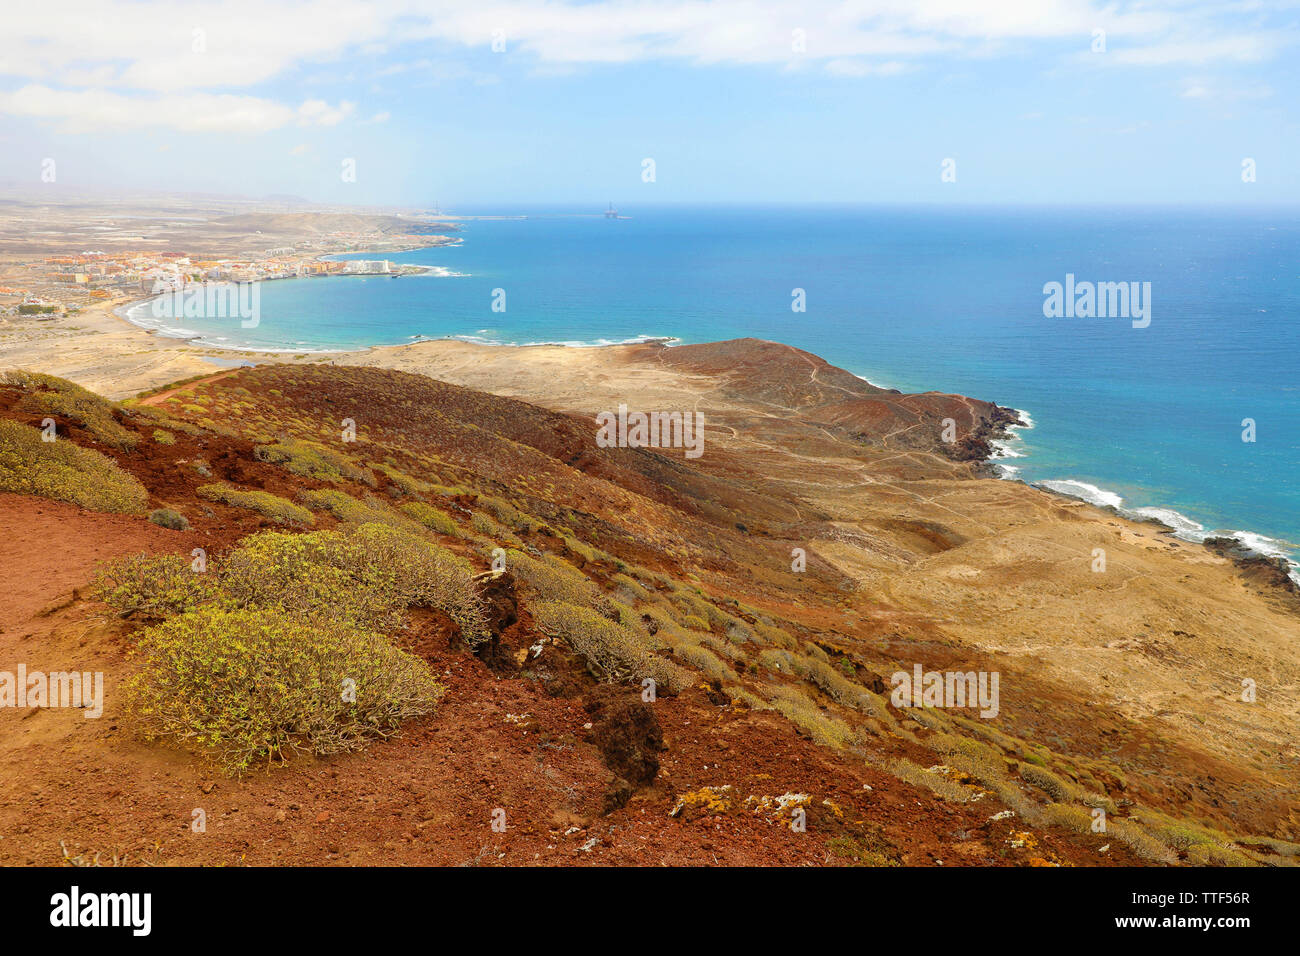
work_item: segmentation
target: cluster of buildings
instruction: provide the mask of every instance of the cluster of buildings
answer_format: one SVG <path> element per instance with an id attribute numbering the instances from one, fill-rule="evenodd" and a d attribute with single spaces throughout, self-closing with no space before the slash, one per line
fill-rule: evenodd
<path id="1" fill-rule="evenodd" d="M 193 283 L 216 282 L 253 282 L 308 276 L 345 275 L 399 275 L 412 267 L 397 267 L 388 260 L 324 261 L 315 257 L 339 245 L 339 241 L 319 240 L 269 250 L 236 258 L 204 259 L 177 252 L 143 251 L 104 252 L 94 251 L 49 256 L 9 271 L 0 281 L 0 315 L 61 313 L 100 300 L 136 297 L 183 290 Z"/>

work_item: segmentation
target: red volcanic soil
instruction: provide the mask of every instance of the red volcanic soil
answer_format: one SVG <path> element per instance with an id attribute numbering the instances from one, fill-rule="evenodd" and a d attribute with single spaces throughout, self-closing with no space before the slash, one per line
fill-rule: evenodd
<path id="1" fill-rule="evenodd" d="M 70 709 L 0 709 L 0 863 L 347 864 L 677 864 L 1130 865 L 1141 862 L 1122 841 L 1008 817 L 995 794 L 948 802 L 883 770 L 890 759 L 906 758 L 923 768 L 941 763 L 919 723 L 899 714 L 898 733 L 878 733 L 865 746 L 823 747 L 775 710 L 752 710 L 711 680 L 645 705 L 635 685 L 600 683 L 563 643 L 548 643 L 524 667 L 517 662 L 540 641 L 524 591 L 499 578 L 491 602 L 501 627 L 492 651 L 474 656 L 440 612 L 418 611 L 394 640 L 425 659 L 448 691 L 434 713 L 360 753 L 292 763 L 230 779 L 193 753 L 142 741 L 120 703 L 138 623 L 115 617 L 88 589 L 98 563 L 126 554 L 207 550 L 214 562 L 243 537 L 272 525 L 256 514 L 200 499 L 196 488 L 217 481 L 291 498 L 321 486 L 397 504 L 403 495 L 379 463 L 437 483 L 426 493 L 467 533 L 439 541 L 486 571 L 486 557 L 468 540 L 468 505 L 484 516 L 479 496 L 504 496 L 541 526 L 520 532 L 520 547 L 561 557 L 610 594 L 624 561 L 704 599 L 707 576 L 716 612 L 730 593 L 763 603 L 802 643 L 827 648 L 866 687 L 906 635 L 909 657 L 938 665 L 978 658 L 950 642 L 935 623 L 879 604 L 856 635 L 846 635 L 840 573 L 811 563 L 797 598 L 782 583 L 790 549 L 763 530 L 787 516 L 810 523 L 808 501 L 777 495 L 723 449 L 711 454 L 707 471 L 639 449 L 593 449 L 588 421 L 418 376 L 365 368 L 278 366 L 222 373 L 190 384 L 204 404 L 189 414 L 173 388 L 146 401 L 180 420 L 171 445 L 151 440 L 156 421 L 118 411 L 118 421 L 142 437 L 131 453 L 102 448 L 150 491 L 150 507 L 174 507 L 192 522 L 189 532 L 167 531 L 140 517 L 102 515 L 35 498 L 0 494 L 0 577 L 8 590 L 0 611 L 0 669 L 102 671 L 107 700 L 100 720 Z M 873 429 L 872 406 L 899 430 L 919 421 L 917 447 L 934 448 L 934 424 L 964 408 L 970 422 L 987 421 L 995 407 L 954 396 L 900 396 L 867 384 L 814 358 L 792 363 L 788 351 L 766 397 L 811 419 Z M 253 451 L 267 431 L 316 440 L 358 409 L 362 435 L 349 452 L 374 469 L 374 484 L 324 484 L 259 460 Z M 1095 738 L 1098 718 L 1026 679 L 1018 689 L 1042 709 L 1043 739 Z M 899 518 L 920 550 L 942 552 L 963 542 L 950 528 Z M 805 682 L 808 705 L 821 714 L 850 718 L 838 702 Z M 736 682 L 785 682 L 746 657 L 733 671 Z M 685 346 L 667 358 L 708 368 L 723 355 Z M 96 444 L 73 423 L 59 420 L 59 431 L 79 444 Z M 806 829 L 793 828 L 782 799 L 806 810 Z M 0 414 L 18 415 L 0 388 Z M 315 528 L 335 526 L 322 512 Z"/>
<path id="2" fill-rule="evenodd" d="M 0 863 L 52 865 L 62 861 L 195 864 L 697 864 L 776 865 L 848 863 L 856 851 L 906 865 L 1021 865 L 1043 862 L 1087 864 L 1136 862 L 1121 845 L 1099 855 L 1087 842 L 1037 829 L 1029 847 L 1010 847 L 1017 820 L 989 821 L 999 808 L 994 801 L 954 805 L 802 737 L 780 716 L 715 704 L 700 687 L 653 705 L 665 748 L 655 782 L 608 815 L 601 814 L 614 775 L 590 726 L 611 703 L 639 701 L 634 691 L 595 684 L 565 659 L 555 659 L 553 685 L 494 672 L 466 651 L 449 648 L 446 629 L 432 616 L 421 619 L 406 641 L 429 661 L 449 689 L 435 716 L 409 724 L 400 736 L 356 755 L 297 763 L 237 779 L 226 778 L 185 753 L 136 741 L 115 704 L 115 691 L 129 671 L 127 624 L 108 617 L 83 589 L 98 561 L 137 551 L 184 551 L 196 540 L 136 518 L 99 515 L 39 499 L 0 494 L 0 516 L 8 532 L 0 556 L 0 579 L 21 584 L 0 614 L 0 668 L 104 670 L 109 704 L 100 720 L 86 720 L 76 711 L 40 710 L 0 713 Z M 739 805 L 719 814 L 670 816 L 679 793 L 729 785 Z M 745 797 L 777 797 L 787 793 L 809 794 L 808 830 L 796 833 L 778 812 L 754 812 L 743 805 Z M 505 833 L 491 828 L 496 810 L 505 810 Z M 192 830 L 195 809 L 205 813 L 206 831 Z M 523 627 L 508 635 L 524 643 L 534 638 Z"/>

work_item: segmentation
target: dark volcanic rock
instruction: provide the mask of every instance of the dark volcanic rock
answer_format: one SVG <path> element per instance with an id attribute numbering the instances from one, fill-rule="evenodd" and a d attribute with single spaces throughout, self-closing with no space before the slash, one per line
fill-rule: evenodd
<path id="1" fill-rule="evenodd" d="M 664 749 L 662 730 L 652 705 L 637 699 L 622 698 L 607 702 L 596 701 L 589 705 L 589 709 L 596 709 L 600 716 L 592 728 L 592 739 L 600 751 L 607 767 L 634 787 L 647 786 L 653 782 L 659 771 L 659 753 Z"/>
<path id="2" fill-rule="evenodd" d="M 1300 595 L 1300 589 L 1290 575 L 1290 564 L 1282 557 L 1269 557 L 1250 552 L 1238 539 L 1230 537 L 1214 537 L 1206 539 L 1203 543 L 1205 547 L 1215 553 L 1232 561 L 1248 581 L 1265 588 L 1276 588 L 1293 595 Z"/>

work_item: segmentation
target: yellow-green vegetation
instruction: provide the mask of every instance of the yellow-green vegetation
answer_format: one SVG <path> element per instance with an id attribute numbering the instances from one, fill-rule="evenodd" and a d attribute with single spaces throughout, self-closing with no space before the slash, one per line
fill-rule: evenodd
<path id="1" fill-rule="evenodd" d="M 259 762 L 283 759 L 293 751 L 326 754 L 358 749 L 369 739 L 391 735 L 402 720 L 430 712 L 442 691 L 424 661 L 399 649 L 385 634 L 407 627 L 407 609 L 421 605 L 440 609 L 456 622 L 469 645 L 480 644 L 489 634 L 470 564 L 422 537 L 372 522 L 349 530 L 302 533 L 264 532 L 246 538 L 215 568 L 199 571 L 179 556 L 132 557 L 102 568 L 97 580 L 99 595 L 122 614 L 166 620 L 144 632 L 138 647 L 143 666 L 129 684 L 128 702 L 148 738 L 168 738 L 207 751 L 234 774 Z"/>
<path id="2" fill-rule="evenodd" d="M 788 649 L 793 649 L 797 647 L 797 642 L 795 638 L 784 630 L 780 628 L 762 621 L 756 621 L 752 626 L 760 642 Z"/>
<path id="3" fill-rule="evenodd" d="M 1227 834 L 1219 830 L 1203 826 L 1191 821 L 1178 820 L 1158 812 L 1145 809 L 1135 809 L 1132 815 L 1132 821 L 1141 824 L 1153 837 L 1172 850 L 1186 853 L 1190 862 L 1197 865 L 1252 866 L 1257 863 L 1232 845 L 1233 839 Z"/>
<path id="4" fill-rule="evenodd" d="M 206 573 L 198 573 L 190 561 L 179 555 L 164 555 L 152 556 L 141 554 L 123 558 L 102 567 L 96 573 L 95 590 L 98 597 L 125 617 L 136 616 L 159 619 L 192 610 L 216 598 L 212 580 Z"/>
<path id="5" fill-rule="evenodd" d="M 175 435 L 171 432 L 164 429 L 155 429 L 153 433 L 153 438 L 156 443 L 169 446 L 176 443 Z"/>
<path id="6" fill-rule="evenodd" d="M 573 604 L 592 605 L 600 598 L 598 590 L 593 582 L 570 564 L 552 555 L 536 559 L 516 549 L 508 549 L 506 563 L 509 570 L 539 596 L 547 601 L 561 601 Z"/>
<path id="7" fill-rule="evenodd" d="M 837 749 L 845 748 L 854 742 L 856 734 L 844 721 L 822 712 L 810 698 L 797 687 L 784 685 L 769 688 L 769 700 L 773 707 L 819 744 Z"/>
<path id="8" fill-rule="evenodd" d="M 24 371 L 9 371 L 0 378 L 0 383 L 19 388 L 25 393 L 15 408 L 40 416 L 58 416 L 73 422 L 87 431 L 97 440 L 121 450 L 131 450 L 139 440 L 135 433 L 119 424 L 115 417 L 117 405 L 74 383 L 54 376 Z"/>
<path id="9" fill-rule="evenodd" d="M 141 515 L 146 509 L 149 494 L 138 481 L 107 457 L 92 449 L 82 448 L 63 438 L 47 442 L 39 429 L 3 419 L 0 423 L 0 491 L 38 496 L 71 503 L 95 511 Z"/>
<path id="10" fill-rule="evenodd" d="M 1028 782 L 1040 789 L 1055 801 L 1076 801 L 1081 798 L 1082 792 L 1080 788 L 1056 775 L 1048 769 L 1031 763 L 1020 765 L 1020 776 Z"/>
<path id="11" fill-rule="evenodd" d="M 369 470 L 356 464 L 351 458 L 342 452 L 317 442 L 290 438 L 286 438 L 274 444 L 256 446 L 254 450 L 255 457 L 262 461 L 278 465 L 291 473 L 321 481 L 334 482 L 346 480 L 361 482 L 372 487 L 376 486 L 376 479 Z"/>
<path id="12" fill-rule="evenodd" d="M 495 496 L 487 495 L 479 495 L 478 504 L 490 513 L 502 524 L 518 532 L 530 532 L 538 526 L 538 522 L 522 512 L 505 500 Z"/>
<path id="13" fill-rule="evenodd" d="M 381 634 L 340 621 L 308 621 L 281 610 L 229 610 L 207 606 L 144 631 L 136 651 L 142 666 L 125 687 L 128 710 L 140 721 L 147 739 L 168 739 L 206 749 L 232 774 L 257 764 L 283 760 L 294 752 L 326 755 L 361 749 L 371 739 L 391 736 L 404 720 L 431 713 L 443 690 L 424 661 L 394 646 Z"/>
<path id="14" fill-rule="evenodd" d="M 868 867 L 892 867 L 900 865 L 898 861 L 871 847 L 867 842 L 849 835 L 840 835 L 827 840 L 827 849 L 834 856 L 852 865 Z"/>
<path id="15" fill-rule="evenodd" d="M 683 668 L 654 654 L 648 635 L 604 617 L 591 609 L 560 601 L 544 601 L 531 607 L 534 620 L 540 629 L 550 637 L 564 640 L 576 651 L 584 656 L 605 678 L 615 682 L 653 679 L 658 687 L 680 692 L 694 683 L 693 675 Z"/>
<path id="16" fill-rule="evenodd" d="M 1126 819 L 1113 819 L 1107 821 L 1107 833 L 1129 845 L 1138 856 L 1149 861 L 1164 863 L 1174 863 L 1177 859 L 1176 855 L 1163 843 L 1148 833 L 1145 829 Z"/>
<path id="17" fill-rule="evenodd" d="M 972 796 L 974 792 L 939 771 L 932 772 L 905 758 L 899 758 L 888 763 L 885 768 L 894 776 L 915 786 L 922 787 L 930 790 L 943 799 L 955 802 L 967 802 Z"/>
<path id="18" fill-rule="evenodd" d="M 933 751 L 944 755 L 948 763 L 989 787 L 1010 786 L 1007 769 L 1007 761 L 1003 755 L 992 747 L 980 741 L 950 733 L 939 733 L 931 736 L 925 742 Z"/>
<path id="19" fill-rule="evenodd" d="M 149 518 L 151 523 L 173 530 L 183 531 L 189 529 L 189 521 L 177 511 L 167 508 L 160 508 L 151 512 Z"/>
<path id="20" fill-rule="evenodd" d="M 225 504 L 232 507 L 253 511 L 277 523 L 285 525 L 308 526 L 313 525 L 315 520 L 311 512 L 284 498 L 265 491 L 237 489 L 223 484 L 208 484 L 197 488 L 196 493 L 199 497 Z"/>
<path id="21" fill-rule="evenodd" d="M 594 563 L 599 559 L 596 550 L 571 535 L 562 535 L 561 539 L 568 550 L 582 558 L 584 563 Z"/>
<path id="22" fill-rule="evenodd" d="M 728 684 L 723 686 L 723 691 L 732 699 L 733 703 L 740 703 L 752 710 L 765 711 L 770 711 L 776 708 L 741 685 L 735 684 Z"/>
<path id="23" fill-rule="evenodd" d="M 460 537 L 461 533 L 459 527 L 448 513 L 425 502 L 411 501 L 400 506 L 402 512 L 425 527 L 439 534 Z"/>
<path id="24" fill-rule="evenodd" d="M 707 676 L 719 680 L 734 680 L 736 675 L 729 665 L 705 647 L 686 644 L 677 647 L 674 651 L 675 656 L 703 673 Z"/>
<path id="25" fill-rule="evenodd" d="M 399 489 L 402 494 L 412 497 L 428 493 L 432 487 L 428 482 L 411 477 L 390 464 L 372 464 L 371 467 L 385 475 Z"/>
<path id="26" fill-rule="evenodd" d="M 892 716 L 880 697 L 848 678 L 823 658 L 803 661 L 803 675 L 836 702 L 889 723 L 893 723 Z"/>
<path id="27" fill-rule="evenodd" d="M 303 534 L 264 532 L 247 538 L 229 555 L 220 573 L 221 587 L 231 603 L 240 608 L 281 608 L 308 619 L 334 618 L 368 629 L 394 630 L 405 626 L 405 610 L 412 605 L 442 609 L 460 628 L 463 639 L 473 647 L 487 638 L 487 630 L 469 563 L 423 538 L 381 524 L 371 523 L 348 532 L 322 531 Z"/>
<path id="28" fill-rule="evenodd" d="M 358 525 L 370 523 L 382 523 L 400 530 L 418 533 L 420 525 L 380 500 L 369 495 L 363 501 L 336 489 L 319 489 L 301 492 L 297 499 L 308 508 L 314 511 L 326 511 L 342 522 Z"/>
<path id="29" fill-rule="evenodd" d="M 1093 818 L 1090 811 L 1076 805 L 1057 803 L 1049 803 L 1042 811 L 1043 818 L 1046 823 L 1059 826 L 1072 831 L 1085 834 L 1092 832 Z"/>

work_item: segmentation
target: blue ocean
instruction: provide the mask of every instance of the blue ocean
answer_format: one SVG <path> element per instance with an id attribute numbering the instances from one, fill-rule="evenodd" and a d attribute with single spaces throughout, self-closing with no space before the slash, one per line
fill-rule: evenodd
<path id="1" fill-rule="evenodd" d="M 439 266 L 457 275 L 299 279 L 262 283 L 260 326 L 245 331 L 236 320 L 166 320 L 169 334 L 199 335 L 210 345 L 295 352 L 355 348 L 446 336 L 499 344 L 554 342 L 586 346 L 661 336 L 687 343 L 752 336 L 798 345 L 881 386 L 963 393 L 1023 410 L 1032 424 L 1002 449 L 1004 475 L 1165 520 L 1190 538 L 1231 531 L 1263 552 L 1300 554 L 1300 217 L 1295 210 L 1124 208 L 783 207 L 660 207 L 621 209 L 626 218 L 606 219 L 596 210 L 459 210 L 466 215 L 528 216 L 464 221 L 459 245 L 388 256 L 393 261 Z M 1067 281 L 1150 283 L 1150 325 L 1137 329 L 1127 317 L 1045 318 L 1045 283 Z M 791 309 L 801 289 L 806 311 Z"/>

